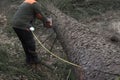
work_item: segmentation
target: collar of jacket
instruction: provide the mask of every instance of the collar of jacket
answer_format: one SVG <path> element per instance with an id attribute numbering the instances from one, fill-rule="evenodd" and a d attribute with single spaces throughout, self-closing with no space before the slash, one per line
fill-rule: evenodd
<path id="1" fill-rule="evenodd" d="M 24 2 L 31 4 L 35 3 L 37 1 L 35 0 L 25 0 Z"/>

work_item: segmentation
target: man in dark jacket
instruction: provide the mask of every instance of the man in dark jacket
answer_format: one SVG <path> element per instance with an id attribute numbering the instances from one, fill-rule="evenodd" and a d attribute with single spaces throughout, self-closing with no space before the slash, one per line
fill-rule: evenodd
<path id="1" fill-rule="evenodd" d="M 30 27 L 34 25 L 31 24 L 33 24 L 35 19 L 37 18 L 41 20 L 43 22 L 44 26 L 49 28 L 51 27 L 50 23 L 51 22 L 47 20 L 47 19 L 41 12 L 39 4 L 37 1 L 38 0 L 25 0 L 19 7 L 13 18 L 13 28 L 19 38 L 19 39 L 21 42 L 25 52 L 26 56 L 26 63 L 31 65 L 32 64 L 38 64 L 39 62 L 38 56 L 35 50 L 35 40 L 34 40 L 32 32 L 30 31 Z"/>

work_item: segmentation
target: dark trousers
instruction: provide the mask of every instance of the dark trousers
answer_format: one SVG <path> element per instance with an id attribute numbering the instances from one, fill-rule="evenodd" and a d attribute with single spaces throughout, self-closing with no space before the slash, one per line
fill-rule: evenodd
<path id="1" fill-rule="evenodd" d="M 17 28 L 13 28 L 17 35 L 22 44 L 24 50 L 26 55 L 26 62 L 29 63 L 37 63 L 37 58 L 38 60 L 37 53 L 35 51 L 36 47 L 35 46 L 35 42 L 34 37 L 31 31 L 21 29 Z"/>

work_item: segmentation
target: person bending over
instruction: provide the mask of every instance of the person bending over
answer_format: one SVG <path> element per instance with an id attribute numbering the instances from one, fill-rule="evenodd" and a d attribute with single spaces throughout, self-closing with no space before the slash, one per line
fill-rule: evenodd
<path id="1" fill-rule="evenodd" d="M 36 1 L 38 0 L 25 0 L 19 7 L 15 14 L 14 14 L 12 22 L 13 24 L 13 28 L 18 37 L 22 44 L 23 48 L 25 52 L 26 58 L 26 63 L 30 65 L 33 64 L 37 64 L 39 63 L 38 54 L 36 52 L 35 42 L 34 37 L 31 31 L 30 32 L 30 27 L 34 25 L 33 24 L 36 18 L 40 19 L 43 23 L 45 27 L 51 28 L 52 26 L 51 24 L 50 26 L 50 21 L 43 15 L 38 2 Z"/>

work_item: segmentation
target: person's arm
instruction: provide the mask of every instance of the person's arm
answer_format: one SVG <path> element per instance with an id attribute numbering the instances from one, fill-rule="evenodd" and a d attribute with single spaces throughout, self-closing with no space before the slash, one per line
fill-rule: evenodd
<path id="1" fill-rule="evenodd" d="M 42 21 L 45 27 L 51 28 L 50 21 L 48 21 L 48 20 L 45 16 L 45 14 L 44 16 L 40 9 L 39 2 L 38 4 L 37 2 L 33 4 L 34 9 L 36 17 Z"/>

